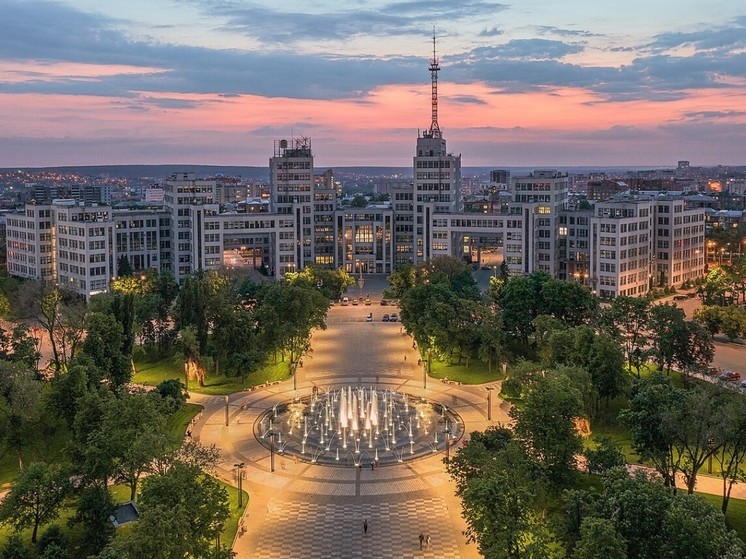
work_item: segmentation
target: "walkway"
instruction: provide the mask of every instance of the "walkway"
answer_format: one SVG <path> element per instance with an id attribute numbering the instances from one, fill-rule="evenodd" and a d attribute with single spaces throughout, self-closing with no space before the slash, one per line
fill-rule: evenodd
<path id="1" fill-rule="evenodd" d="M 259 415 L 276 403 L 311 394 L 314 384 L 321 389 L 344 385 L 390 388 L 442 402 L 462 416 L 466 433 L 487 428 L 487 391 L 483 388 L 428 380 L 426 389 L 411 338 L 400 332 L 400 323 L 381 323 L 382 314 L 398 312 L 398 308 L 362 305 L 330 308 L 327 330 L 315 333 L 312 343 L 313 351 L 299 371 L 297 392 L 292 390 L 292 380 L 229 397 L 229 426 L 225 425 L 224 397 L 193 395 L 192 400 L 206 407 L 193 429 L 193 438 L 205 444 L 215 444 L 223 450 L 218 475 L 236 486 L 234 463 L 246 463 L 244 487 L 250 494 L 250 503 L 243 521 L 246 530 L 233 546 L 238 558 L 345 558 L 436 557 L 450 559 L 479 557 L 475 544 L 466 544 L 459 500 L 454 495 L 455 488 L 444 470 L 442 451 L 418 460 L 372 470 L 364 468 L 320 466 L 276 454 L 276 472 L 270 472 L 270 452 L 253 437 L 254 424 Z M 492 422 L 508 422 L 507 407 L 494 398 Z M 419 533 L 431 536 L 430 546 L 420 551 Z M 364 318 L 371 311 L 376 319 L 369 323 Z M 364 533 L 363 524 L 367 519 L 368 531 Z"/>

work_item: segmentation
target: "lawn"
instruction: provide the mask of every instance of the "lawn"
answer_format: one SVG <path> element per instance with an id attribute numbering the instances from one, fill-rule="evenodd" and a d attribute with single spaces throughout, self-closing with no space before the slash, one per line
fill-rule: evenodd
<path id="1" fill-rule="evenodd" d="M 268 363 L 263 368 L 248 375 L 245 381 L 236 377 L 227 377 L 223 375 L 210 375 L 205 380 L 205 386 L 200 387 L 194 379 L 189 381 L 188 390 L 197 393 L 212 395 L 221 395 L 239 392 L 245 388 L 279 380 L 287 379 L 289 375 L 287 362 L 278 361 L 277 363 Z M 133 378 L 134 383 L 156 386 L 165 380 L 174 379 L 184 380 L 183 365 L 170 357 L 154 362 L 135 361 L 136 373 Z"/>
<path id="2" fill-rule="evenodd" d="M 167 420 L 166 427 L 169 439 L 176 446 L 180 445 L 184 437 L 187 427 L 193 418 L 203 409 L 202 405 L 186 403 Z"/>
<path id="3" fill-rule="evenodd" d="M 441 379 L 446 378 L 452 381 L 459 382 L 465 384 L 482 384 L 501 380 L 503 377 L 501 368 L 499 364 L 494 364 L 490 373 L 487 364 L 473 358 L 467 368 L 464 363 L 458 364 L 451 364 L 450 362 L 432 361 L 430 375 L 432 378 Z"/>
<path id="4" fill-rule="evenodd" d="M 60 421 L 54 433 L 50 434 L 39 433 L 29 434 L 24 440 L 25 445 L 22 450 L 23 463 L 28 464 L 37 461 L 51 463 L 68 463 L 63 455 L 63 451 L 70 436 L 65 422 Z M 17 453 L 11 450 L 4 449 L 3 453 L 0 457 L 0 489 L 4 489 L 19 475 L 19 463 Z"/>

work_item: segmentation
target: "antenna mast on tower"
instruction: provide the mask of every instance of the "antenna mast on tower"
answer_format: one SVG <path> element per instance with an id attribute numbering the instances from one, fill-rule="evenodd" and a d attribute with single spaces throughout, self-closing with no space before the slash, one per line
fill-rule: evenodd
<path id="1" fill-rule="evenodd" d="M 431 137 L 440 137 L 441 134 L 438 123 L 438 104 L 437 89 L 438 73 L 440 69 L 439 61 L 436 55 L 436 42 L 435 27 L 433 27 L 433 56 L 430 62 L 429 69 L 431 73 L 432 91 L 432 118 L 431 125 L 429 130 Z"/>

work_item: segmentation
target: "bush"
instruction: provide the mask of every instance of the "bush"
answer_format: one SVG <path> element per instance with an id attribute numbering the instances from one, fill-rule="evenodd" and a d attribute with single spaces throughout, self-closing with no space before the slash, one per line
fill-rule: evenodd
<path id="1" fill-rule="evenodd" d="M 626 462 L 624 454 L 615 442 L 609 437 L 605 436 L 594 438 L 597 444 L 596 449 L 588 449 L 583 453 L 587 460 L 587 470 L 589 474 L 603 475 L 612 468 L 616 467 L 625 466 Z"/>
<path id="2" fill-rule="evenodd" d="M 62 531 L 58 525 L 51 525 L 40 536 L 38 545 L 40 554 L 43 554 L 49 546 L 54 545 L 62 549 L 66 548 L 68 544 L 67 536 Z"/>
<path id="3" fill-rule="evenodd" d="M 0 558 L 5 559 L 32 559 L 32 549 L 26 545 L 18 534 L 11 534 L 6 543 L 0 552 Z"/>

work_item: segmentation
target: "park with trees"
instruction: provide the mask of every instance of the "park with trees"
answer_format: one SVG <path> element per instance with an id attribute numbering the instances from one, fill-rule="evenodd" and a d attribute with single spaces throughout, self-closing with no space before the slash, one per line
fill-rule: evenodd
<path id="1" fill-rule="evenodd" d="M 741 501 L 733 510 L 732 485 L 744 479 L 746 403 L 741 394 L 693 375 L 706 370 L 714 357 L 713 330 L 701 313 L 689 321 L 678 306 L 648 298 L 620 297 L 601 305 L 590 291 L 577 284 L 555 280 L 541 272 L 519 277 L 493 276 L 485 293 L 476 292 L 467 265 L 454 259 L 439 257 L 420 267 L 402 268 L 391 281 L 400 299 L 402 321 L 416 341 L 426 367 L 437 367 L 459 382 L 483 382 L 489 359 L 507 364 L 506 375 L 492 374 L 492 380 L 501 380 L 501 396 L 512 403 L 511 424 L 474 433 L 447 466 L 457 486 L 471 538 L 486 558 L 551 557 L 599 557 L 599 550 L 613 557 L 743 557 L 746 528 Z M 697 479 L 704 471 L 720 480 L 721 495 L 696 495 Z M 627 463 L 641 466 L 634 474 L 627 471 Z"/>
<path id="2" fill-rule="evenodd" d="M 511 423 L 472 434 L 447 465 L 462 503 L 469 537 L 485 557 L 596 557 L 599 549 L 613 557 L 742 557 L 746 523 L 746 505 L 730 496 L 735 483 L 743 480 L 746 450 L 746 405 L 740 394 L 703 381 L 691 373 L 705 370 L 714 356 L 713 335 L 727 331 L 720 316 L 706 307 L 690 321 L 676 305 L 645 298 L 620 297 L 602 304 L 586 287 L 538 273 L 517 277 L 496 269 L 485 291 L 479 289 L 469 267 L 459 259 L 439 256 L 421 266 L 404 266 L 391 275 L 387 297 L 399 300 L 402 324 L 417 347 L 425 371 L 444 380 L 475 384 L 500 381 L 501 396 L 511 403 Z M 9 280 L 0 282 L 8 328 L 0 331 L 0 478 L 7 490 L 0 512 L 0 557 L 117 559 L 194 557 L 227 558 L 238 515 L 236 495 L 215 477 L 218 452 L 184 440 L 184 434 L 200 407 L 187 403 L 189 392 L 223 394 L 294 377 L 309 351 L 312 332 L 323 328 L 330 303 L 356 281 L 346 272 L 309 267 L 278 282 L 255 283 L 230 270 L 198 272 L 178 285 L 170 274 L 151 272 L 117 277 L 110 290 L 87 303 L 55 286 Z M 141 518 L 127 530 L 115 531 L 109 519 L 115 504 L 136 499 Z M 705 471 L 718 480 L 722 495 L 697 496 L 697 480 Z M 48 362 L 39 355 L 39 331 L 49 342 Z M 702 285 L 699 296 L 733 302 Z M 629 473 L 624 464 L 637 464 L 640 471 Z"/>
<path id="3" fill-rule="evenodd" d="M 170 274 L 148 271 L 140 275 L 122 275 L 113 281 L 111 292 L 96 296 L 88 303 L 56 286 L 33 281 L 2 280 L 7 330 L 0 329 L 0 481 L 6 489 L 0 510 L 0 558 L 125 559 L 227 558 L 242 510 L 237 507 L 237 494 L 216 477 L 218 449 L 193 443 L 185 434 L 201 407 L 188 403 L 189 391 L 228 394 L 249 385 L 290 378 L 308 350 L 312 330 L 322 328 L 331 297 L 336 297 L 355 281 L 345 272 L 308 269 L 276 283 L 254 283 L 231 271 L 198 272 L 179 286 Z M 110 519 L 116 504 L 136 500 L 140 518 L 132 525 L 116 531 Z M 42 359 L 40 332 L 48 345 L 48 359 Z"/>

